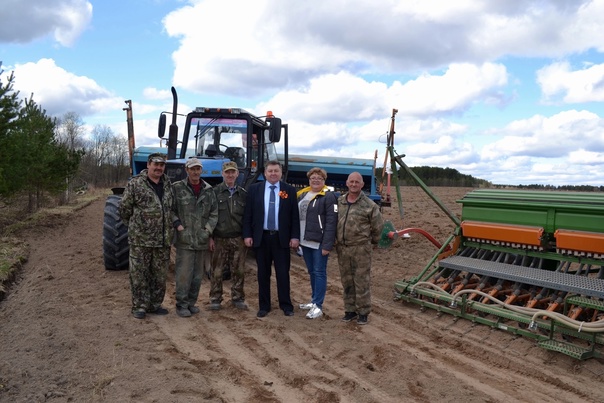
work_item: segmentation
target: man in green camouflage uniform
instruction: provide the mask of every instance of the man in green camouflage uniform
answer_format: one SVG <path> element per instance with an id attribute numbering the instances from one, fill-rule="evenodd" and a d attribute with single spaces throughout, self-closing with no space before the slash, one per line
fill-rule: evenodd
<path id="1" fill-rule="evenodd" d="M 147 169 L 142 170 L 140 174 L 132 178 L 127 185 L 121 201 L 119 210 L 122 220 L 128 227 L 129 251 L 129 273 L 132 296 L 132 315 L 138 319 L 143 319 L 146 313 L 165 314 L 169 312 L 161 306 L 165 295 L 167 274 L 170 256 L 170 249 L 173 236 L 172 216 L 171 212 L 174 199 L 172 187 L 168 177 L 164 174 L 165 166 L 165 155 L 156 152 L 148 157 Z"/>
<path id="2" fill-rule="evenodd" d="M 175 283 L 176 311 L 180 317 L 188 317 L 200 311 L 196 304 L 204 272 L 204 268 L 209 246 L 209 240 L 218 220 L 218 213 L 216 199 L 212 187 L 201 178 L 202 164 L 197 158 L 190 158 L 185 165 L 187 178 L 174 183 L 175 202 L 174 209 L 176 215 L 174 223 L 177 230 L 176 245 Z"/>
<path id="3" fill-rule="evenodd" d="M 230 267 L 232 283 L 231 290 L 231 302 L 236 308 L 243 309 L 249 308 L 245 302 L 244 283 L 244 273 L 247 250 L 242 238 L 242 222 L 247 194 L 246 190 L 235 183 L 239 173 L 238 168 L 235 162 L 225 162 L 222 169 L 223 182 L 214 188 L 218 204 L 218 222 L 214 231 L 213 237 L 210 241 L 210 248 L 213 252 L 212 261 L 213 270 L 211 279 L 210 302 L 210 309 L 217 310 L 221 309 L 223 289 L 223 271 L 224 267 Z"/>
<path id="4" fill-rule="evenodd" d="M 353 172 L 348 177 L 346 184 L 349 191 L 338 198 L 338 221 L 336 235 L 336 247 L 343 291 L 343 295 L 345 314 L 341 321 L 348 322 L 357 317 L 357 323 L 361 325 L 367 324 L 369 314 L 371 310 L 370 279 L 372 245 L 379 242 L 384 222 L 378 206 L 362 190 L 364 183 L 361 175 L 357 172 Z"/>

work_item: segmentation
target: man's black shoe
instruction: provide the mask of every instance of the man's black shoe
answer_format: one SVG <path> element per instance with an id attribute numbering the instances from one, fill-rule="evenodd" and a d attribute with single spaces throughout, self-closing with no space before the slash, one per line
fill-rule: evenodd
<path id="1" fill-rule="evenodd" d="M 257 317 L 259 318 L 266 317 L 268 315 L 268 311 L 263 310 L 259 310 L 257 313 Z"/>
<path id="2" fill-rule="evenodd" d="M 284 311 L 284 315 L 287 316 L 294 316 L 294 312 L 292 311 L 286 310 L 288 311 Z"/>
<path id="3" fill-rule="evenodd" d="M 242 300 L 235 300 L 237 301 L 232 301 L 232 304 L 235 308 L 243 310 L 247 310 L 248 309 L 248 305 Z"/>
<path id="4" fill-rule="evenodd" d="M 132 313 L 133 317 L 137 319 L 144 319 L 146 315 L 145 312 L 146 311 L 138 310 L 133 312 Z"/>
<path id="5" fill-rule="evenodd" d="M 358 324 L 361 325 L 366 325 L 368 322 L 368 315 L 359 315 L 357 321 Z"/>
<path id="6" fill-rule="evenodd" d="M 358 316 L 359 315 L 355 312 L 345 312 L 345 316 L 340 319 L 344 322 L 349 322 Z"/>
<path id="7" fill-rule="evenodd" d="M 161 315 L 165 315 L 169 313 L 169 312 L 166 308 L 160 307 L 157 310 L 149 312 L 149 314 Z"/>

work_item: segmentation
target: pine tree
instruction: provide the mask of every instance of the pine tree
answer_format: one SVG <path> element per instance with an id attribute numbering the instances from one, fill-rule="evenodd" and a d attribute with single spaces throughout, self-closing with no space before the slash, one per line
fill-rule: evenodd
<path id="1" fill-rule="evenodd" d="M 11 170 L 11 166 L 16 162 L 13 160 L 14 152 L 19 150 L 13 150 L 12 143 L 12 139 L 18 126 L 18 116 L 21 109 L 22 102 L 18 97 L 18 92 L 13 91 L 14 73 L 11 73 L 4 86 L 0 78 L 0 196 L 7 196 L 12 194 L 19 188 L 19 183 L 9 180 L 7 171 Z M 0 76 L 4 72 L 0 68 Z"/>
<path id="2" fill-rule="evenodd" d="M 21 175 L 25 181 L 23 188 L 29 195 L 29 212 L 33 211 L 39 208 L 45 193 L 55 195 L 66 189 L 68 179 L 72 177 L 77 170 L 82 154 L 75 150 L 71 150 L 64 144 L 59 143 L 55 137 L 56 120 L 46 115 L 46 111 L 36 104 L 32 97 L 25 101 L 25 106 L 20 113 L 18 129 L 19 134 L 16 142 L 22 151 Z"/>

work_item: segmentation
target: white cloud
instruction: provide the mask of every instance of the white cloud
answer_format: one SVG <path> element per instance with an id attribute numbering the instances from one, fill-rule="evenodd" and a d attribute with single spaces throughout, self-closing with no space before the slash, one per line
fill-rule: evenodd
<path id="1" fill-rule="evenodd" d="M 82 117 L 105 112 L 111 110 L 120 110 L 123 106 L 123 100 L 115 96 L 88 77 L 73 74 L 56 65 L 53 59 L 42 59 L 34 63 L 17 64 L 14 68 L 15 76 L 14 89 L 20 92 L 20 96 L 28 99 L 33 92 L 33 100 L 52 116 L 58 116 L 70 111 L 76 112 Z"/>
<path id="2" fill-rule="evenodd" d="M 345 72 L 320 76 L 310 80 L 308 87 L 296 90 L 284 90 L 268 100 L 259 104 L 256 108 L 262 111 L 271 109 L 270 105 L 277 105 L 281 115 L 287 118 L 293 117 L 319 123 L 326 122 L 345 122 L 366 121 L 379 116 L 381 117 L 388 107 L 384 98 L 387 92 L 387 86 L 383 83 L 374 82 L 370 83 L 362 79 Z"/>
<path id="3" fill-rule="evenodd" d="M 405 151 L 409 156 L 409 164 L 415 166 L 443 166 L 448 167 L 473 164 L 478 158 L 478 157 L 472 145 L 466 142 L 456 141 L 453 137 L 447 136 L 443 136 L 430 143 L 416 143 L 406 148 Z"/>
<path id="4" fill-rule="evenodd" d="M 170 100 L 172 99 L 172 95 L 170 90 L 159 90 L 155 88 L 148 87 L 143 90 L 143 95 L 146 99 L 155 100 Z"/>
<path id="5" fill-rule="evenodd" d="M 500 135 L 500 139 L 484 147 L 482 153 L 482 159 L 487 160 L 496 160 L 504 156 L 523 156 L 560 158 L 568 155 L 568 151 L 583 147 L 587 143 L 602 150 L 604 142 L 600 133 L 604 127 L 604 120 L 592 112 L 584 111 L 568 110 L 549 117 L 536 115 L 527 119 L 517 120 L 510 123 L 502 129 L 493 130 L 488 133 Z"/>
<path id="6" fill-rule="evenodd" d="M 537 81 L 541 87 L 546 102 L 555 101 L 559 95 L 562 101 L 566 103 L 599 102 L 604 101 L 604 64 L 600 64 L 592 65 L 586 68 L 572 71 L 569 61 L 552 63 L 537 71 Z"/>
<path id="7" fill-rule="evenodd" d="M 604 119 L 591 112 L 585 111 L 567 110 L 548 117 L 536 115 L 526 119 L 514 121 L 498 131 L 489 131 L 488 135 L 497 135 L 497 140 L 484 146 L 480 152 L 481 160 L 479 166 L 474 175 L 478 177 L 488 176 L 493 183 L 512 184 L 591 184 L 603 183 L 604 173 L 600 173 L 596 167 L 602 164 L 597 158 L 604 156 L 604 140 L 601 135 L 604 125 Z"/>
<path id="8" fill-rule="evenodd" d="M 464 64 L 451 64 L 442 75 L 423 74 L 417 78 L 402 84 L 398 82 L 394 83 L 388 96 L 390 102 L 396 105 L 405 115 L 422 116 L 434 116 L 440 114 L 460 113 L 470 107 L 473 103 L 491 98 L 493 93 L 507 84 L 507 74 L 505 66 L 500 64 L 486 63 L 480 66 L 464 63 Z"/>
<path id="9" fill-rule="evenodd" d="M 600 166 L 604 164 L 604 152 L 594 152 L 581 149 L 580 150 L 572 151 L 569 154 L 568 162 L 574 165 L 595 165 Z"/>
<path id="10" fill-rule="evenodd" d="M 604 2 L 598 1 L 513 2 L 455 1 L 408 1 L 403 3 L 393 0 L 358 1 L 298 2 L 275 0 L 248 2 L 207 0 L 196 1 L 166 16 L 164 23 L 168 35 L 179 39 L 179 49 L 172 54 L 175 63 L 174 84 L 194 91 L 251 96 L 255 94 L 305 87 L 313 77 L 346 71 L 352 74 L 370 74 L 378 71 L 391 74 L 410 73 L 466 63 L 485 67 L 489 61 L 505 56 L 558 57 L 592 48 L 604 49 L 604 39 L 599 33 L 604 27 Z M 483 70 L 481 79 L 488 79 L 490 74 L 498 76 L 500 72 Z"/>
<path id="11" fill-rule="evenodd" d="M 458 137 L 464 135 L 469 128 L 465 125 L 455 123 L 448 120 L 428 118 L 424 119 L 410 119 L 406 117 L 404 113 L 399 113 L 396 119 L 395 141 L 400 142 L 434 141 L 438 140 L 440 136 Z"/>
<path id="12" fill-rule="evenodd" d="M 57 43 L 63 46 L 71 46 L 88 26 L 92 18 L 92 4 L 87 0 L 3 0 L 0 15 L 0 43 L 27 43 L 51 34 Z"/>
<path id="13" fill-rule="evenodd" d="M 392 108 L 398 109 L 398 141 L 418 141 L 437 140 L 446 135 L 456 136 L 465 133 L 465 126 L 433 117 L 442 114 L 458 114 L 475 104 L 491 96 L 494 90 L 506 82 L 506 71 L 502 66 L 490 64 L 475 66 L 465 64 L 453 66 L 440 76 L 425 74 L 419 79 L 402 84 L 398 82 L 389 87 L 383 82 L 370 82 L 346 72 L 320 76 L 310 81 L 305 89 L 283 91 L 266 101 L 259 103 L 254 109 L 257 114 L 262 115 L 270 109 L 285 121 L 289 121 L 293 147 L 300 147 L 317 151 L 316 146 L 323 150 L 324 144 L 330 143 L 329 149 L 338 150 L 345 145 L 361 141 L 378 141 L 379 137 L 388 130 Z M 304 138 L 304 143 L 295 141 Z"/>

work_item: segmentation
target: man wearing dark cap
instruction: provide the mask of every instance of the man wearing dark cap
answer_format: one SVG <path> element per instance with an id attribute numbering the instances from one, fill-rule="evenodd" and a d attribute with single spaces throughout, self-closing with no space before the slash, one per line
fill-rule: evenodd
<path id="1" fill-rule="evenodd" d="M 210 241 L 210 248 L 213 252 L 212 259 L 212 271 L 210 297 L 210 309 L 215 310 L 221 309 L 223 289 L 224 269 L 228 267 L 231 271 L 231 302 L 234 307 L 245 310 L 249 308 L 245 302 L 244 283 L 244 273 L 247 250 L 242 238 L 242 223 L 247 193 L 245 189 L 235 183 L 239 174 L 237 164 L 231 161 L 223 163 L 222 170 L 223 182 L 214 188 L 218 206 L 218 222 L 214 231 L 213 237 Z"/>
<path id="2" fill-rule="evenodd" d="M 129 273 L 132 296 L 132 315 L 139 320 L 145 318 L 146 313 L 157 314 L 168 314 L 167 309 L 161 307 L 165 294 L 171 243 L 173 238 L 172 209 L 174 201 L 173 189 L 168 177 L 164 174 L 166 158 L 164 154 L 154 153 L 148 156 L 147 168 L 142 171 L 128 182 L 121 201 L 119 210 L 122 220 L 128 227 L 129 251 Z"/>
<path id="3" fill-rule="evenodd" d="M 204 265 L 209 247 L 209 240 L 216 225 L 218 217 L 218 213 L 215 195 L 211 186 L 201 178 L 202 164 L 197 158 L 190 158 L 185 164 L 187 178 L 174 183 L 175 202 L 174 209 L 176 215 L 174 225 L 177 230 L 176 245 L 175 284 L 176 312 L 180 317 L 188 317 L 201 311 L 196 305 L 204 272 Z"/>

